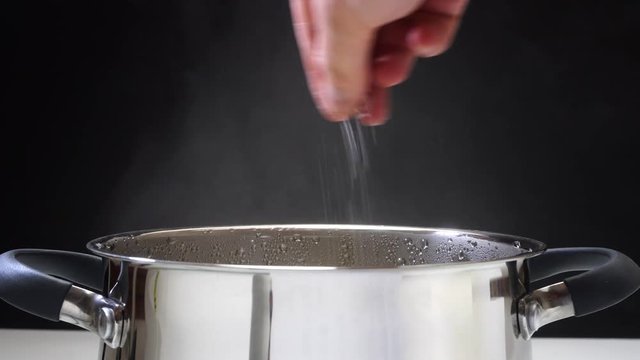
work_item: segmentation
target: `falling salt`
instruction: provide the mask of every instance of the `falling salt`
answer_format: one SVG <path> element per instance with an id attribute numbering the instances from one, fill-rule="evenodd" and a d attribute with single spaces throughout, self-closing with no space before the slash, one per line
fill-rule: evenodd
<path id="1" fill-rule="evenodd" d="M 342 143 L 342 149 L 332 144 L 328 144 L 322 139 L 319 165 L 323 204 L 326 221 L 332 221 L 363 224 L 371 222 L 371 209 L 368 179 L 370 168 L 369 162 L 368 139 L 373 137 L 373 129 L 369 127 L 364 127 L 356 120 L 340 122 L 339 126 Z"/>

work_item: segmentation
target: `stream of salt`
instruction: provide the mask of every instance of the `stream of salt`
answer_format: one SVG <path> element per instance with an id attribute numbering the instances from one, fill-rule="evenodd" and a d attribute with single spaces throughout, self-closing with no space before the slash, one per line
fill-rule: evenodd
<path id="1" fill-rule="evenodd" d="M 325 222 L 360 224 L 372 223 L 372 215 L 369 183 L 368 179 L 370 171 L 369 147 L 374 136 L 373 127 L 363 127 L 356 119 L 339 123 L 343 150 L 327 148 L 326 142 L 322 142 L 320 170 Z"/>

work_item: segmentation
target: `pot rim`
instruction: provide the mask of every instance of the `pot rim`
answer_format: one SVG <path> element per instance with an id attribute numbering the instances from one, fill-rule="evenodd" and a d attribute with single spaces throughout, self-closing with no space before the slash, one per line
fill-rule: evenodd
<path id="1" fill-rule="evenodd" d="M 503 263 L 508 261 L 523 260 L 540 254 L 546 250 L 546 244 L 540 241 L 524 237 L 492 232 L 473 230 L 446 228 L 374 225 L 327 224 L 281 224 L 277 225 L 261 225 L 182 227 L 141 230 L 108 235 L 94 239 L 86 244 L 88 250 L 101 257 L 141 265 L 157 267 L 207 269 L 233 271 L 307 270 L 388 270 L 392 269 L 407 270 L 414 270 L 428 268 L 457 267 L 482 264 Z M 143 235 L 182 232 L 187 231 L 202 232 L 206 231 L 217 232 L 240 230 L 251 230 L 258 231 L 262 229 L 275 230 L 279 229 L 288 230 L 302 229 L 311 230 L 341 230 L 397 232 L 402 233 L 411 232 L 426 233 L 441 232 L 450 235 L 462 235 L 479 236 L 488 241 L 505 244 L 511 244 L 516 241 L 520 242 L 523 248 L 530 250 L 516 255 L 480 260 L 456 262 L 398 265 L 393 265 L 381 267 L 367 266 L 326 266 L 310 265 L 306 266 L 292 265 L 236 264 L 194 262 L 148 258 L 124 255 L 104 250 L 104 242 L 117 237 L 127 237 Z"/>

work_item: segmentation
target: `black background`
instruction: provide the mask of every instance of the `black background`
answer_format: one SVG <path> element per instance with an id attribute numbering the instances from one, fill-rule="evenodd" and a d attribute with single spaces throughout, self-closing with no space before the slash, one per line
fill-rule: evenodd
<path id="1" fill-rule="evenodd" d="M 0 251 L 21 247 L 40 247 L 83 251 L 85 241 L 110 233 L 157 227 L 344 221 L 323 206 L 321 160 L 342 147 L 338 126 L 321 120 L 308 96 L 295 45 L 286 1 L 143 0 L 125 1 L 37 0 L 2 10 L 5 96 L 2 107 L 2 143 L 5 216 Z M 390 123 L 375 130 L 377 142 L 371 150 L 371 192 L 374 224 L 469 228 L 523 235 L 545 241 L 551 246 L 604 246 L 618 249 L 640 261 L 637 235 L 639 194 L 637 137 L 640 37 L 639 1 L 472 1 L 454 47 L 442 57 L 419 61 L 411 79 L 393 91 L 394 112 Z M 640 337 L 640 293 L 613 308 L 587 317 L 567 320 L 544 327 L 537 336 L 600 337 Z M 32 317 L 0 303 L 0 327 L 35 328 L 65 327 Z"/>

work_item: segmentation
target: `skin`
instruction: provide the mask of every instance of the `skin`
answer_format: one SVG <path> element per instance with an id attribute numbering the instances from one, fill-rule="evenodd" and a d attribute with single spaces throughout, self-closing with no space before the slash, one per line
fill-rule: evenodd
<path id="1" fill-rule="evenodd" d="M 310 92 L 319 111 L 329 121 L 344 121 L 355 115 L 363 125 L 380 125 L 388 120 L 390 109 L 389 94 L 390 88 L 403 82 L 408 78 L 416 58 L 437 56 L 450 47 L 468 0 L 290 0 L 294 29 Z"/>

